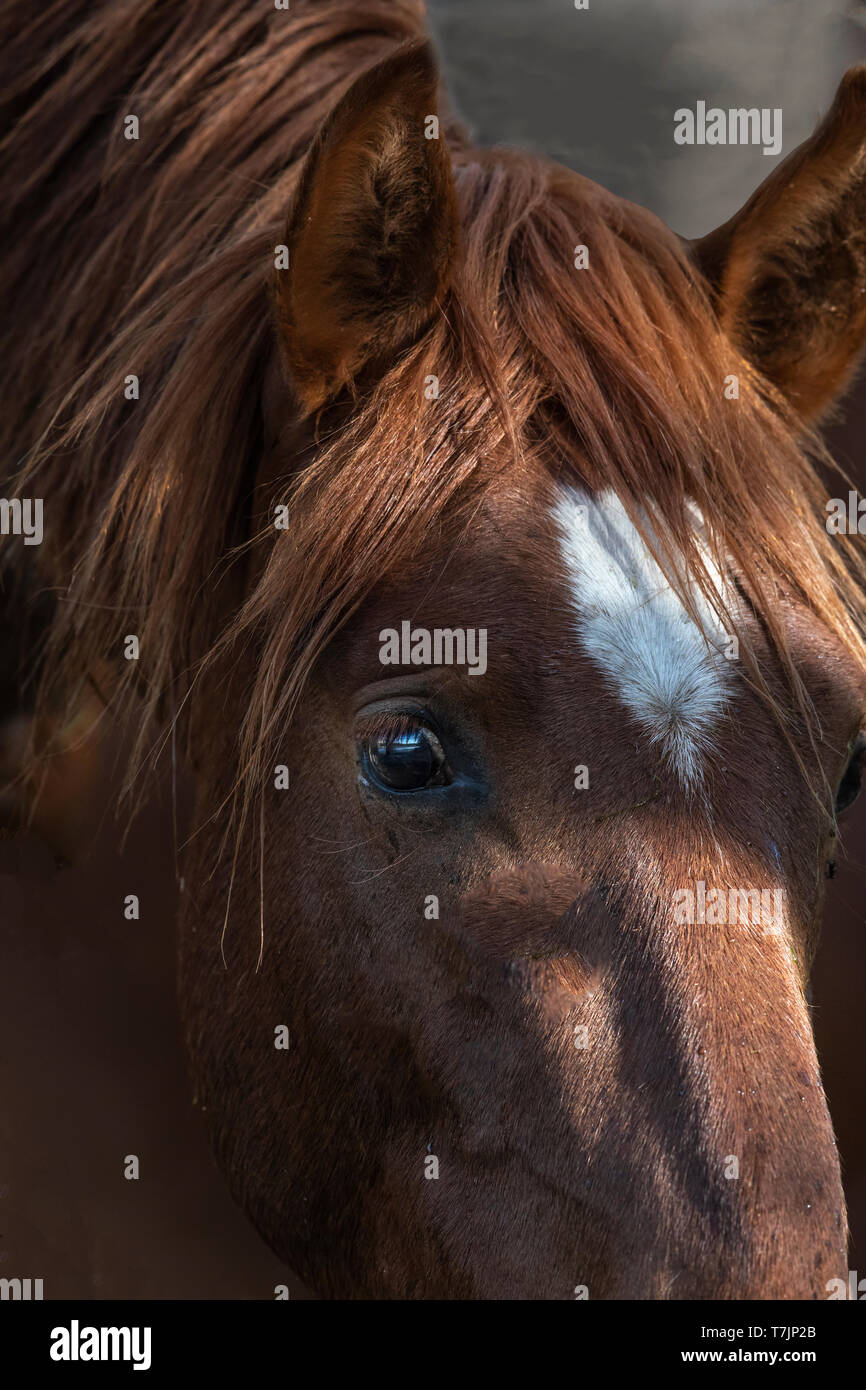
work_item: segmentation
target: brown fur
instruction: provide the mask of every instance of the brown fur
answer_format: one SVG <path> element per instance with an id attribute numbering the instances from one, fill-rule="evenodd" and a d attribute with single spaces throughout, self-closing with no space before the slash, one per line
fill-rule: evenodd
<path id="1" fill-rule="evenodd" d="M 236 1195 L 277 1250 L 323 1294 L 384 1296 L 569 1297 L 580 1283 L 595 1297 L 818 1297 L 845 1268 L 843 1194 L 803 993 L 819 919 L 830 812 L 819 788 L 837 784 L 863 710 L 863 567 L 853 542 L 825 533 L 817 444 L 802 422 L 845 380 L 863 343 L 863 317 L 854 310 L 831 336 L 841 292 L 861 289 L 860 254 L 832 255 L 864 187 L 851 129 L 863 109 L 853 77 L 828 127 L 800 156 L 802 210 L 832 292 L 807 295 L 798 252 L 760 200 L 694 254 L 654 218 L 572 173 L 522 154 L 473 149 L 449 120 L 438 143 L 421 137 L 436 79 L 416 3 L 316 0 L 265 16 L 238 2 L 178 10 L 154 0 L 134 12 L 57 3 L 5 33 L 0 87 L 19 122 L 3 146 L 5 350 L 13 365 L 1 425 L 8 454 L 28 459 L 21 490 L 47 499 L 41 579 L 60 593 L 47 647 L 43 710 L 78 703 L 84 682 L 134 709 L 139 735 L 129 779 L 177 718 L 197 781 L 197 832 L 185 854 L 190 897 L 181 930 L 181 994 L 191 1058 L 217 1150 Z M 686 511 L 691 497 L 705 515 L 714 557 L 732 566 L 752 607 L 738 623 L 745 675 L 709 766 L 706 802 L 690 807 L 575 643 L 549 515 L 556 478 L 616 490 L 690 608 L 689 575 L 714 599 Z M 417 686 L 478 778 L 474 797 L 399 807 L 357 781 L 355 706 L 383 683 L 376 634 L 409 615 L 429 626 L 485 625 L 496 663 L 482 681 L 427 672 Z M 781 875 L 791 906 L 782 937 L 673 924 L 671 894 L 695 877 L 733 886 Z M 591 763 L 592 792 L 574 793 L 569 768 Z M 787 288 L 771 297 L 758 271 L 769 259 Z M 118 136 L 127 111 L 142 118 L 137 147 Z M 140 635 L 141 661 L 118 659 L 128 631 Z M 293 1049 L 275 1053 L 272 1029 L 290 1023 Z M 274 280 L 274 248 L 286 240 L 292 261 Z M 141 402 L 122 399 L 127 373 L 141 376 Z M 274 791 L 273 766 L 290 766 L 290 793 Z M 290 530 L 274 532 L 272 507 L 290 505 Z M 591 271 L 573 271 L 576 243 L 590 246 Z M 741 400 L 723 399 L 728 373 L 741 374 Z M 425 1153 L 440 1157 L 440 1181 L 424 1181 Z M 728 1154 L 742 1157 L 742 1179 L 724 1179 Z M 425 895 L 440 897 L 440 919 L 423 918 Z M 593 1047 L 572 1045 L 583 1024 Z"/>

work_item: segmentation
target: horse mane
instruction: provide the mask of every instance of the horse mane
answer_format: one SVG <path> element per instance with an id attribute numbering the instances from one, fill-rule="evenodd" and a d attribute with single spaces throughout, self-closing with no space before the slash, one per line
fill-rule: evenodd
<path id="1" fill-rule="evenodd" d="M 235 0 L 200 0 L 196 3 L 53 0 L 38 8 L 13 0 L 0 13 L 0 276 L 4 400 L 0 423 L 7 486 L 45 496 L 46 536 L 39 558 L 22 550 L 0 581 L 13 605 L 28 601 L 22 574 L 56 594 L 57 610 L 39 666 L 49 674 L 39 703 L 74 708 L 82 688 L 118 650 L 119 624 L 141 636 L 149 689 L 171 689 L 178 652 L 181 669 L 195 664 L 224 617 L 224 595 L 209 583 L 224 554 L 241 538 L 261 448 L 260 383 L 272 340 L 270 276 L 305 153 L 324 119 L 360 71 L 423 31 L 424 0 L 294 0 L 288 12 Z M 104 602 L 79 570 L 99 532 L 128 580 Z M 141 123 L 140 141 L 124 139 L 124 119 L 134 113 Z M 124 399 L 124 381 L 133 373 L 140 381 L 140 400 Z M 109 626 L 95 631 L 101 604 Z M 95 563 L 105 580 L 108 551 Z M 149 605 L 160 592 L 160 619 Z"/>
<path id="2" fill-rule="evenodd" d="M 262 387 L 274 354 L 270 282 L 303 154 L 327 113 L 359 70 L 423 31 L 423 6 L 413 0 L 293 0 L 292 11 L 265 14 L 240 2 L 174 7 L 162 0 L 101 8 L 53 0 L 25 22 L 23 4 L 8 5 L 0 34 L 1 90 L 18 123 L 3 144 L 2 261 L 10 403 L 0 422 L 8 457 L 26 458 L 19 489 L 46 497 L 46 581 L 60 592 L 45 657 L 45 703 L 78 700 L 83 683 L 120 655 L 123 633 L 136 632 L 145 661 L 123 663 L 110 698 L 131 706 L 138 735 L 130 776 L 158 745 L 202 670 L 254 642 L 258 666 L 241 740 L 238 787 L 243 816 L 262 790 L 276 743 L 327 643 L 384 577 L 399 574 L 449 522 L 466 526 L 477 498 L 519 454 L 564 477 L 616 491 L 690 612 L 694 580 L 734 633 L 738 626 L 715 592 L 691 521 L 691 503 L 703 513 L 712 561 L 732 563 L 742 591 L 758 612 L 789 681 L 790 702 L 771 698 L 744 636 L 744 667 L 787 728 L 809 717 L 808 699 L 786 642 L 777 600 L 784 592 L 804 603 L 866 668 L 864 570 L 848 538 L 825 533 L 822 445 L 725 340 L 685 244 L 651 215 L 567 170 L 519 151 L 473 149 L 455 130 L 451 148 L 464 237 L 459 275 L 432 324 L 365 393 L 319 420 L 317 448 L 302 470 L 289 458 L 263 498 L 257 477 L 265 442 Z M 122 118 L 136 112 L 148 137 L 138 145 L 121 137 Z M 262 520 L 275 501 L 289 505 L 289 531 Z M 123 399 L 128 374 L 141 380 L 141 400 Z M 590 270 L 572 265 L 576 245 L 590 247 Z M 439 399 L 426 401 L 423 384 L 431 374 L 441 382 Z M 725 399 L 725 379 L 739 376 L 740 400 Z"/>

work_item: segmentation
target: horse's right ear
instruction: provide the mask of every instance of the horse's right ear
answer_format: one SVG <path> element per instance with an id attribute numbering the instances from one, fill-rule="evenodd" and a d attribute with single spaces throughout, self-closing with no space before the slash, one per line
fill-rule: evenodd
<path id="1" fill-rule="evenodd" d="M 428 323 L 448 286 L 458 245 L 458 213 L 449 156 L 437 117 L 438 71 L 428 42 L 420 41 L 402 47 L 364 73 L 340 100 L 309 152 L 287 229 L 288 268 L 277 271 L 276 304 L 282 355 L 291 380 L 310 412 L 332 399 L 369 364 L 391 358 Z"/>
<path id="2" fill-rule="evenodd" d="M 710 285 L 721 324 L 738 350 L 780 390 L 804 420 L 814 420 L 842 393 L 866 345 L 866 65 L 847 72 L 831 109 L 818 130 L 776 169 L 741 210 L 724 225 L 691 246 L 693 254 Z"/>

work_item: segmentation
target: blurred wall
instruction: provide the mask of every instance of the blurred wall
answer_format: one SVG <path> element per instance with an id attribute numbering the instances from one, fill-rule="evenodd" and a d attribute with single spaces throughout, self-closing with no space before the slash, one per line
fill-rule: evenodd
<path id="1" fill-rule="evenodd" d="M 673 142 L 673 111 L 703 98 L 709 105 L 783 108 L 784 141 L 782 157 L 806 137 L 831 100 L 839 78 L 849 65 L 866 59 L 866 6 L 844 0 L 589 0 L 589 10 L 576 11 L 572 0 L 428 0 L 428 10 L 456 107 L 480 142 L 514 144 L 551 156 L 623 196 L 647 206 L 683 236 L 700 236 L 731 215 L 778 161 L 755 147 L 680 147 Z"/>

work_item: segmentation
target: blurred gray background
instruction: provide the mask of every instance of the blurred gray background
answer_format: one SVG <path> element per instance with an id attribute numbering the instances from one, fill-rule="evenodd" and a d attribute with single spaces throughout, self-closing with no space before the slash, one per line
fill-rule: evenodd
<path id="1" fill-rule="evenodd" d="M 479 142 L 513 144 L 548 155 L 650 209 L 682 236 L 700 236 L 728 217 L 782 158 L 808 135 L 832 99 L 838 80 L 847 67 L 866 60 L 866 3 L 862 0 L 589 0 L 589 10 L 575 11 L 574 0 L 428 0 L 428 9 L 455 107 Z M 780 157 L 765 156 L 760 147 L 687 147 L 673 143 L 673 111 L 701 100 L 720 107 L 782 108 L 783 145 Z"/>

